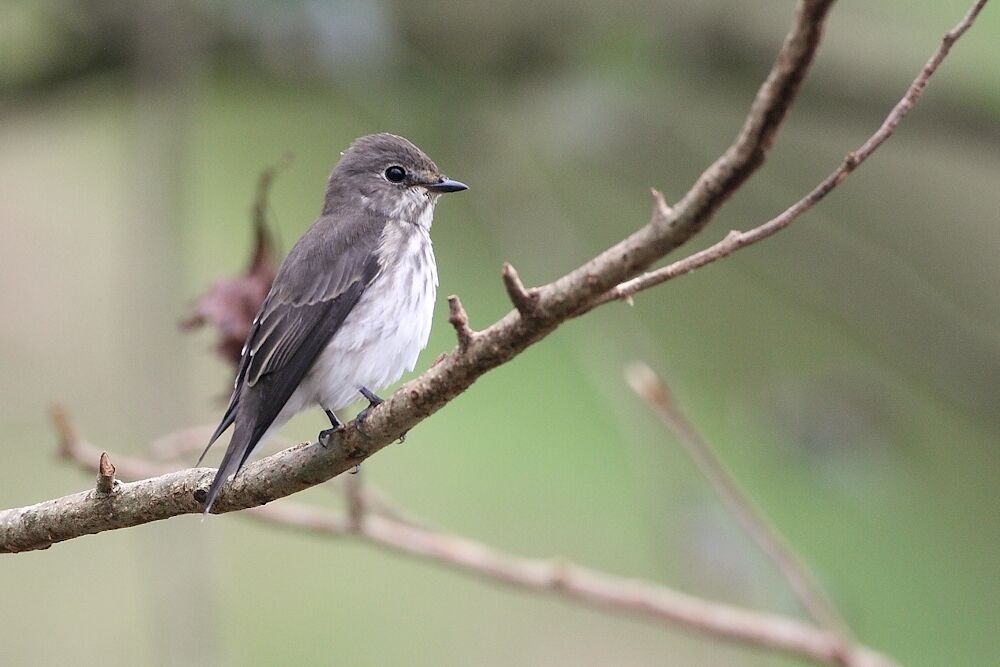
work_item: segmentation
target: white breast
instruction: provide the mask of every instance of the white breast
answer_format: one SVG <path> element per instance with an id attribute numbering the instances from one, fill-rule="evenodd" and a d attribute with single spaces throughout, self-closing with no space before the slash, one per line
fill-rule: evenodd
<path id="1" fill-rule="evenodd" d="M 390 221 L 385 229 L 379 251 L 381 270 L 315 363 L 296 398 L 332 410 L 338 410 L 360 399 L 358 388 L 362 386 L 376 392 L 397 381 L 403 373 L 413 369 L 420 351 L 427 345 L 431 328 L 438 276 L 429 233 L 431 206 L 426 206 L 426 224 Z M 303 407 L 289 406 L 297 410 Z"/>

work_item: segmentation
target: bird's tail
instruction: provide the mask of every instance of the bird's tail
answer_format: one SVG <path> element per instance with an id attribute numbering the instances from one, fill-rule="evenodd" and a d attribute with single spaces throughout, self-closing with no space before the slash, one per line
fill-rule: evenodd
<path id="1" fill-rule="evenodd" d="M 239 472 L 267 430 L 266 425 L 263 429 L 254 420 L 242 419 L 236 423 L 232 438 L 207 494 L 203 511 L 206 514 L 210 512 L 211 508 L 229 477 Z"/>
<path id="2" fill-rule="evenodd" d="M 194 466 L 199 467 L 210 449 L 216 441 L 235 421 L 237 412 L 239 405 L 239 387 L 234 391 L 223 417 Z M 221 486 L 218 482 L 222 468 L 230 457 L 227 450 L 227 454 L 222 464 L 210 489 L 203 512 L 207 514 L 219 490 L 216 486 Z M 233 439 L 235 442 L 235 433 Z"/>
<path id="3" fill-rule="evenodd" d="M 235 422 L 237 407 L 238 409 L 238 397 L 234 392 L 234 397 L 232 398 L 220 423 L 212 435 L 208 443 L 196 462 L 195 467 L 199 467 L 210 449 L 214 443 L 221 435 L 225 431 Z"/>

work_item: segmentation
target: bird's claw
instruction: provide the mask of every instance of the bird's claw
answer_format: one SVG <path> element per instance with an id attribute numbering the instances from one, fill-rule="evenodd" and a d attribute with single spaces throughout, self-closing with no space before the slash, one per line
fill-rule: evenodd
<path id="1" fill-rule="evenodd" d="M 369 405 L 358 413 L 355 419 L 356 426 L 359 433 L 366 438 L 371 438 L 364 428 L 364 423 L 372 409 L 385 401 L 379 397 L 366 387 L 362 386 L 359 391 L 365 399 L 369 401 Z"/>
<path id="2" fill-rule="evenodd" d="M 371 438 L 364 428 L 364 423 L 368 416 L 371 410 L 375 405 L 373 404 L 358 413 L 355 419 L 356 427 L 359 433 L 366 438 Z"/>
<path id="3" fill-rule="evenodd" d="M 330 439 L 340 432 L 344 430 L 344 425 L 339 425 L 339 426 L 323 430 L 319 432 L 317 440 L 319 445 L 326 449 L 329 445 Z"/>

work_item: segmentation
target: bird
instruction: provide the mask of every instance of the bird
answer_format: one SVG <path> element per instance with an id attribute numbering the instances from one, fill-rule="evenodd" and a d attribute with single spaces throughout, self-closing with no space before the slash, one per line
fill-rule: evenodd
<path id="1" fill-rule="evenodd" d="M 360 428 L 369 411 L 383 400 L 376 394 L 414 368 L 419 353 L 428 344 L 438 279 L 430 234 L 434 209 L 440 195 L 469 189 L 464 183 L 445 177 L 423 151 L 402 136 L 381 133 L 359 137 L 344 151 L 330 174 L 321 214 L 294 245 L 282 264 L 251 326 L 239 360 L 232 394 L 223 416 L 196 465 L 200 465 L 212 445 L 230 426 L 234 426 L 231 440 L 204 500 L 203 513 L 208 514 L 227 480 L 241 470 L 256 447 L 298 413 L 317 405 L 324 410 L 332 427 L 319 433 L 319 442 L 325 447 L 333 433 L 344 427 L 335 413 L 364 398 L 369 404 L 356 418 Z"/>

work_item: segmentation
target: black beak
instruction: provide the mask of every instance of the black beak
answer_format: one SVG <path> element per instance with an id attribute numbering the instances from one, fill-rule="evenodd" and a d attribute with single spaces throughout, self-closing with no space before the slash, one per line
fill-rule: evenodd
<path id="1" fill-rule="evenodd" d="M 448 193 L 464 191 L 468 189 L 468 186 L 458 181 L 441 177 L 438 182 L 425 185 L 425 187 L 428 191 L 436 193 Z"/>

